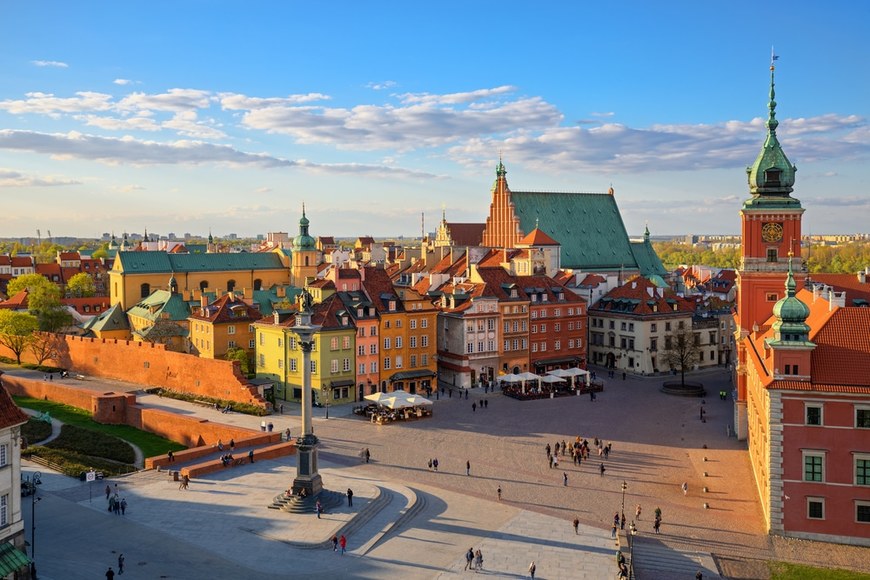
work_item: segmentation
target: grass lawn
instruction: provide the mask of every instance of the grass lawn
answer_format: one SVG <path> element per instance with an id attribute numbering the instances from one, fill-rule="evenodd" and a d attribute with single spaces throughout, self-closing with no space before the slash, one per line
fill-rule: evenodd
<path id="1" fill-rule="evenodd" d="M 866 580 L 870 579 L 870 575 L 846 570 L 821 568 L 804 565 L 781 562 L 770 562 L 769 565 L 771 572 L 770 580 Z"/>
<path id="2" fill-rule="evenodd" d="M 64 423 L 107 434 L 121 439 L 139 447 L 145 457 L 149 457 L 164 454 L 170 450 L 178 451 L 186 448 L 177 443 L 150 433 L 125 425 L 110 425 L 98 423 L 93 420 L 88 412 L 74 407 L 54 402 L 24 397 L 12 397 L 18 406 L 42 412 L 49 412 L 52 417 Z"/>

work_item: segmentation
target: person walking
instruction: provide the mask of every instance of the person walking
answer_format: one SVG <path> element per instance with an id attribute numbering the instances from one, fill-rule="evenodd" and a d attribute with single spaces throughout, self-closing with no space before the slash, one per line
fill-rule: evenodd
<path id="1" fill-rule="evenodd" d="M 465 570 L 469 570 L 473 565 L 474 553 L 473 548 L 469 548 L 465 555 L 466 559 L 466 565 L 464 569 Z"/>
<path id="2" fill-rule="evenodd" d="M 124 570 L 124 566 L 125 558 L 122 552 L 118 557 L 118 575 L 123 574 Z"/>
<path id="3" fill-rule="evenodd" d="M 437 458 L 434 458 L 433 461 L 433 465 L 434 471 L 438 472 L 438 468 L 439 462 Z"/>
<path id="4" fill-rule="evenodd" d="M 113 570 L 111 566 L 110 566 L 107 571 L 106 570 L 105 576 L 107 580 L 114 580 L 115 573 Z"/>
<path id="5" fill-rule="evenodd" d="M 688 484 L 687 482 L 683 482 L 681 486 L 681 490 L 683 491 L 684 496 L 687 495 L 688 488 Z"/>
<path id="6" fill-rule="evenodd" d="M 108 501 L 110 497 L 111 493 L 111 489 L 110 485 L 107 484 L 105 489 L 106 499 Z"/>
<path id="7" fill-rule="evenodd" d="M 428 467 L 429 471 L 432 471 L 433 469 L 433 459 L 430 458 L 428 462 Z"/>
<path id="8" fill-rule="evenodd" d="M 342 534 L 339 539 L 339 543 L 341 550 L 341 555 L 344 555 L 346 551 L 347 541 L 346 537 Z"/>
<path id="9" fill-rule="evenodd" d="M 317 519 L 321 519 L 321 516 L 323 511 L 323 507 L 320 501 L 321 500 L 317 500 L 315 506 L 316 513 L 317 515 Z"/>
<path id="10" fill-rule="evenodd" d="M 657 517 L 654 522 L 654 533 L 659 535 L 660 531 L 661 519 Z"/>
<path id="11" fill-rule="evenodd" d="M 349 507 L 352 507 L 353 496 L 354 494 L 351 488 L 348 488 L 346 493 Z"/>
<path id="12" fill-rule="evenodd" d="M 370 461 L 370 453 L 369 448 L 365 448 L 365 454 L 364 452 L 365 458 L 365 463 L 369 463 Z"/>
<path id="13" fill-rule="evenodd" d="M 472 404 L 472 408 L 473 412 L 476 412 L 477 405 L 476 402 L 473 402 Z"/>
<path id="14" fill-rule="evenodd" d="M 601 477 L 602 476 L 605 474 L 606 469 L 603 463 L 601 463 L 599 469 Z"/>
<path id="15" fill-rule="evenodd" d="M 642 509 L 640 504 L 639 503 L 636 507 L 636 520 L 640 521 L 639 520 L 641 519 L 641 515 Z"/>
<path id="16" fill-rule="evenodd" d="M 533 560 L 529 566 L 528 571 L 528 572 L 531 579 L 532 580 L 535 578 L 536 566 L 534 561 Z"/>
<path id="17" fill-rule="evenodd" d="M 576 518 L 573 521 L 573 526 L 576 536 L 579 532 L 578 530 L 579 526 L 579 518 L 574 517 Z"/>
<path id="18" fill-rule="evenodd" d="M 568 477 L 567 472 L 563 472 L 563 486 L 567 486 L 568 484 Z"/>
<path id="19" fill-rule="evenodd" d="M 467 460 L 466 465 L 466 475 L 469 476 L 470 476 L 470 470 L 471 468 L 470 464 L 470 460 Z"/>
<path id="20" fill-rule="evenodd" d="M 250 451 L 249 449 L 248 455 L 249 463 L 254 463 L 254 451 L 252 448 Z"/>
<path id="21" fill-rule="evenodd" d="M 477 549 L 475 552 L 474 563 L 474 571 L 478 571 L 482 570 L 483 566 L 483 559 L 481 550 Z"/>
<path id="22" fill-rule="evenodd" d="M 121 515 L 125 515 L 126 507 L 127 509 L 127 503 L 126 498 L 122 498 L 120 503 L 120 507 Z M 120 571 L 119 569 L 119 573 L 121 573 Z"/>
<path id="23" fill-rule="evenodd" d="M 333 552 L 336 552 L 338 548 L 338 540 L 339 542 L 337 535 L 334 534 L 332 538 L 331 537 L 331 541 L 333 545 Z"/>
<path id="24" fill-rule="evenodd" d="M 175 460 L 174 454 L 171 450 L 167 452 L 168 462 L 174 462 Z"/>
<path id="25" fill-rule="evenodd" d="M 500 485 L 499 485 L 497 489 L 497 493 L 498 501 L 501 501 L 502 497 L 502 489 Z"/>

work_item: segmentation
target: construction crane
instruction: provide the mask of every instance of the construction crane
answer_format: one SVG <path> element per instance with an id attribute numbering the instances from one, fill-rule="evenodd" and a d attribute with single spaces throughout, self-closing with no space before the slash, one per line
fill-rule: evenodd
<path id="1" fill-rule="evenodd" d="M 48 238 L 49 243 L 52 243 L 52 235 L 50 230 L 47 230 Z"/>

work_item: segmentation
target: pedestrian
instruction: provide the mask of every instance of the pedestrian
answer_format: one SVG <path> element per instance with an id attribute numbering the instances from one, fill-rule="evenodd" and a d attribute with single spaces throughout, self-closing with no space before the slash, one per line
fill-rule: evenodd
<path id="1" fill-rule="evenodd" d="M 687 482 L 683 482 L 681 486 L 681 488 L 684 494 L 684 496 L 687 495 L 688 488 L 688 484 Z"/>
<path id="2" fill-rule="evenodd" d="M 474 566 L 475 571 L 480 571 L 483 567 L 483 559 L 481 550 L 478 549 L 475 551 Z"/>
<path id="3" fill-rule="evenodd" d="M 609 456 L 610 446 L 608 445 L 603 448 L 604 458 L 607 459 L 608 459 Z"/>
<path id="4" fill-rule="evenodd" d="M 113 580 L 115 575 L 115 573 L 112 568 L 111 565 L 106 572 L 105 576 L 107 580 Z"/>
<path id="5" fill-rule="evenodd" d="M 339 539 L 339 543 L 341 550 L 341 555 L 344 555 L 346 551 L 347 541 L 346 537 L 342 534 Z"/>
<path id="6" fill-rule="evenodd" d="M 352 507 L 353 496 L 353 492 L 351 488 L 348 488 L 346 493 L 348 501 L 348 507 Z"/>
<path id="7" fill-rule="evenodd" d="M 533 561 L 532 561 L 528 569 L 528 570 L 531 580 L 534 580 L 535 576 L 536 568 L 535 562 Z"/>
<path id="8" fill-rule="evenodd" d="M 464 570 L 468 570 L 469 569 L 473 566 L 474 552 L 472 548 L 468 548 L 470 549 L 466 552 L 465 558 L 466 556 L 466 565 L 464 569 Z"/>
<path id="9" fill-rule="evenodd" d="M 320 501 L 321 500 L 317 500 L 315 506 L 316 513 L 317 515 L 317 519 L 321 519 L 321 515 L 323 512 L 323 507 Z"/>
<path id="10" fill-rule="evenodd" d="M 433 467 L 433 459 L 430 458 L 428 462 L 428 467 L 429 471 L 432 471 Z"/>
<path id="11" fill-rule="evenodd" d="M 268 432 L 272 432 L 274 428 L 274 426 L 272 422 L 270 421 L 267 426 L 267 428 Z"/>
<path id="12" fill-rule="evenodd" d="M 575 535 L 579 534 L 578 527 L 579 529 L 579 518 L 578 518 L 575 517 L 574 521 L 573 519 L 573 527 L 575 531 Z"/>
<path id="13" fill-rule="evenodd" d="M 553 466 L 554 468 L 558 468 L 559 466 L 559 461 L 558 456 L 554 455 L 553 458 Z"/>
<path id="14" fill-rule="evenodd" d="M 470 471 L 471 467 L 470 465 L 470 461 L 467 461 L 466 464 L 466 475 L 469 476 L 470 476 Z"/>
<path id="15" fill-rule="evenodd" d="M 703 580 L 703 575 L 701 571 L 699 569 L 696 573 L 695 578 L 697 580 Z"/>
<path id="16" fill-rule="evenodd" d="M 567 486 L 568 484 L 568 477 L 567 472 L 563 472 L 563 486 Z"/>
<path id="17" fill-rule="evenodd" d="M 614 527 L 618 527 L 620 523 L 620 521 L 619 512 L 615 512 L 613 520 L 613 523 Z"/>
<path id="18" fill-rule="evenodd" d="M 368 448 L 365 448 L 365 462 L 368 463 L 370 462 L 370 452 Z"/>
<path id="19" fill-rule="evenodd" d="M 120 553 L 118 557 L 118 575 L 123 574 L 124 570 L 124 565 L 125 559 L 123 553 Z"/>
<path id="20" fill-rule="evenodd" d="M 615 539 L 616 537 L 617 525 L 613 524 L 615 525 L 612 525 L 611 534 L 611 539 Z"/>
<path id="21" fill-rule="evenodd" d="M 605 464 L 601 463 L 599 469 L 601 477 L 602 476 L 604 475 L 606 470 L 604 465 Z"/>
<path id="22" fill-rule="evenodd" d="M 472 408 L 473 412 L 476 412 L 476 408 L 477 408 L 476 402 L 473 402 L 472 404 Z"/>
<path id="23" fill-rule="evenodd" d="M 625 380 L 626 380 L 626 372 L 623 372 L 622 375 L 622 379 Z"/>
<path id="24" fill-rule="evenodd" d="M 284 410 L 284 406 L 282 403 L 279 408 L 279 413 L 282 414 L 283 414 Z M 288 437 L 289 439 L 289 436 Z"/>
<path id="25" fill-rule="evenodd" d="M 636 520 L 640 521 L 639 520 L 641 519 L 641 515 L 642 509 L 640 504 L 639 503 L 636 507 Z"/>
<path id="26" fill-rule="evenodd" d="M 483 402 L 485 408 L 488 408 L 488 399 L 485 399 Z"/>
<path id="27" fill-rule="evenodd" d="M 439 462 L 437 458 L 434 458 L 433 461 L 433 465 L 434 471 L 438 472 L 438 468 Z"/>
<path id="28" fill-rule="evenodd" d="M 254 451 L 252 448 L 248 453 L 248 458 L 250 463 L 254 463 Z"/>
<path id="29" fill-rule="evenodd" d="M 333 552 L 336 552 L 338 547 L 338 539 L 337 535 L 334 534 L 332 538 L 331 537 L 331 541 L 333 545 Z"/>
<path id="30" fill-rule="evenodd" d="M 125 515 L 125 513 L 127 506 L 126 498 L 122 498 L 120 505 L 121 515 Z"/>
<path id="31" fill-rule="evenodd" d="M 501 501 L 502 497 L 502 489 L 500 485 L 499 485 L 497 489 L 498 502 L 499 501 Z"/>
<path id="32" fill-rule="evenodd" d="M 468 400 L 468 390 L 466 390 L 465 393 L 465 400 Z"/>
<path id="33" fill-rule="evenodd" d="M 657 517 L 654 522 L 654 533 L 659 535 L 660 531 L 661 519 Z"/>
<path id="34" fill-rule="evenodd" d="M 625 529 L 625 524 L 626 520 L 624 512 L 621 514 L 620 521 L 620 529 L 623 530 Z"/>
<path id="35" fill-rule="evenodd" d="M 106 496 L 106 500 L 108 501 L 110 497 L 111 491 L 110 485 L 107 484 L 105 490 Z"/>
<path id="36" fill-rule="evenodd" d="M 173 451 L 169 450 L 167 454 L 168 458 L 168 462 L 174 462 L 175 460 Z"/>
<path id="37" fill-rule="evenodd" d="M 233 438 L 230 439 L 229 446 L 231 451 L 234 451 L 235 444 Z"/>

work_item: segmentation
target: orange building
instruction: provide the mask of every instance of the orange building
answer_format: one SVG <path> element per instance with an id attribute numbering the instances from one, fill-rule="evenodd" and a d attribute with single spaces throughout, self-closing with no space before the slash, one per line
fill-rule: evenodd
<path id="1" fill-rule="evenodd" d="M 262 318 L 260 311 L 230 292 L 208 305 L 206 296 L 201 297 L 201 307 L 189 316 L 189 336 L 191 353 L 204 358 L 224 358 L 230 349 L 239 348 L 248 352 L 249 357 L 253 358 L 256 349 L 255 334 L 252 324 Z"/>

